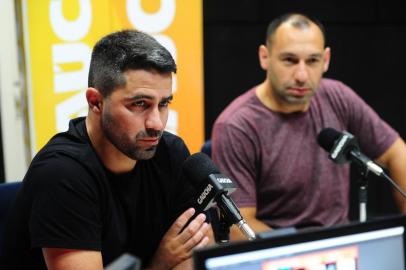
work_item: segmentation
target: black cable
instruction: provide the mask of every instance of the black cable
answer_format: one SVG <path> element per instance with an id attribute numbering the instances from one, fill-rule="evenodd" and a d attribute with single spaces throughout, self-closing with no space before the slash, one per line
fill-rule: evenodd
<path id="1" fill-rule="evenodd" d="M 400 186 L 396 184 L 394 180 L 389 177 L 385 172 L 382 172 L 381 175 L 382 176 L 391 183 L 396 190 L 405 198 L 406 198 L 406 193 L 399 187 Z"/>

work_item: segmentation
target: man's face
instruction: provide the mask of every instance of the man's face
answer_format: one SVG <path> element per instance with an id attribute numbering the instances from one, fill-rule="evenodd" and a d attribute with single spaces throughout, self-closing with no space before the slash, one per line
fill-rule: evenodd
<path id="1" fill-rule="evenodd" d="M 154 71 L 138 70 L 129 70 L 123 73 L 127 83 L 124 87 L 115 89 L 110 96 L 104 99 L 101 120 L 102 131 L 108 140 L 120 151 L 132 159 L 137 160 L 149 159 L 153 157 L 165 126 L 168 118 L 168 106 L 172 98 L 172 77 L 171 73 L 159 73 Z"/>
<path id="2" fill-rule="evenodd" d="M 284 23 L 278 28 L 273 37 L 268 57 L 267 77 L 271 88 L 272 94 L 277 102 L 284 105 L 308 104 L 312 96 L 314 95 L 323 74 L 327 70 L 329 61 L 330 53 L 329 49 L 324 49 L 324 42 L 322 33 L 316 25 L 311 24 L 309 28 L 303 29 L 299 29 L 294 27 L 288 23 Z"/>

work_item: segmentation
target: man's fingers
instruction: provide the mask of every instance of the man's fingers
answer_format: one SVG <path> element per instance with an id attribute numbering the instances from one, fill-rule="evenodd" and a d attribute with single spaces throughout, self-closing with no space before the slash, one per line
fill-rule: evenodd
<path id="1" fill-rule="evenodd" d="M 210 226 L 206 223 L 204 221 L 198 229 L 193 232 L 185 242 L 184 244 L 185 250 L 190 251 L 194 248 L 208 235 L 208 231 L 210 228 Z"/>
<path id="2" fill-rule="evenodd" d="M 197 233 L 204 223 L 206 219 L 206 215 L 202 213 L 201 213 L 195 217 L 184 229 L 178 236 L 179 241 L 183 244 L 187 242 L 194 234 L 196 234 Z"/>
<path id="3" fill-rule="evenodd" d="M 197 249 L 202 248 L 208 245 L 208 244 L 210 240 L 208 236 L 204 236 L 206 237 L 203 237 L 199 244 L 194 247 L 193 249 Z"/>
<path id="4" fill-rule="evenodd" d="M 194 208 L 190 208 L 188 209 L 178 217 L 168 231 L 168 234 L 174 236 L 178 234 L 181 230 L 187 223 L 189 220 L 194 214 L 195 213 L 195 209 Z"/>

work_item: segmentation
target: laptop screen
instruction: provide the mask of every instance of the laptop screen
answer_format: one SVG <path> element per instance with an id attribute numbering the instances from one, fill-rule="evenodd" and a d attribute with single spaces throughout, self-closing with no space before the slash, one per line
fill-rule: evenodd
<path id="1" fill-rule="evenodd" d="M 232 243 L 228 245 L 213 247 L 196 251 L 194 255 L 195 269 L 204 270 L 237 269 L 241 270 L 250 269 L 273 270 L 357 270 L 361 269 L 376 270 L 388 269 L 395 270 L 405 269 L 405 252 L 404 247 L 406 218 L 402 216 L 369 222 L 350 224 L 325 228 L 299 231 L 294 233 L 261 239 L 249 242 Z"/>

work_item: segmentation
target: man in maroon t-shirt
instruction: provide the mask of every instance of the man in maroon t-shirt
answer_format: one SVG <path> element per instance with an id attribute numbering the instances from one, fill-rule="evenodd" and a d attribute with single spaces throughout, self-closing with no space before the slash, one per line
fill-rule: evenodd
<path id="1" fill-rule="evenodd" d="M 322 78 L 323 73 L 327 71 L 330 59 L 330 48 L 326 47 L 322 24 L 301 14 L 287 14 L 276 19 L 269 25 L 267 35 L 267 44 L 259 46 L 259 58 L 261 67 L 267 72 L 265 81 L 234 100 L 217 119 L 213 129 L 212 140 L 212 151 L 213 159 L 223 173 L 227 174 L 236 181 L 238 188 L 232 196 L 250 226 L 257 232 L 288 226 L 326 226 L 347 221 L 349 202 L 349 165 L 339 166 L 328 159 L 328 154 L 317 145 L 316 137 L 323 128 L 331 127 L 337 130 L 347 130 L 359 139 L 361 150 L 367 155 L 389 169 L 391 175 L 404 190 L 406 190 L 406 147 L 404 142 L 394 130 L 387 124 L 357 95 L 349 87 L 338 81 Z M 406 201 L 397 193 L 397 200 L 402 211 L 406 213 Z M 231 239 L 244 238 L 238 230 L 232 229 Z"/>

